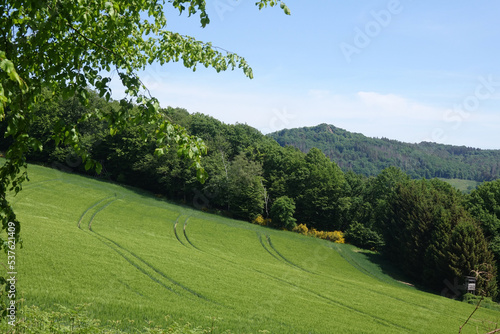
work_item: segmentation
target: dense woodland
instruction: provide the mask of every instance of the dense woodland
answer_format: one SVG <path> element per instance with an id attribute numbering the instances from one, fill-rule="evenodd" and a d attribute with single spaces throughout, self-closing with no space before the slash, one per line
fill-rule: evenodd
<path id="1" fill-rule="evenodd" d="M 189 160 L 180 158 L 173 137 L 170 149 L 163 155 L 155 155 L 155 140 L 145 141 L 140 135 L 145 133 L 152 139 L 156 133 L 146 126 L 132 126 L 119 135 L 111 135 L 105 121 L 85 117 L 87 108 L 98 109 L 103 116 L 118 108 L 119 101 L 106 102 L 90 92 L 90 105 L 85 108 L 75 99 L 64 100 L 55 96 L 36 108 L 40 119 L 33 128 L 27 130 L 43 143 L 44 151 L 31 153 L 29 159 L 65 171 L 83 173 L 148 190 L 160 196 L 214 213 L 253 222 L 257 217 L 271 218 L 269 227 L 291 229 L 299 223 L 321 231 L 344 230 L 346 241 L 358 246 L 378 251 L 399 267 L 412 282 L 438 292 L 445 287 L 444 281 L 473 274 L 474 270 L 494 274 L 479 281 L 481 289 L 494 296 L 497 290 L 497 263 L 500 258 L 500 180 L 485 183 L 467 196 L 439 179 L 416 179 L 416 171 L 405 173 L 399 167 L 416 159 L 433 176 L 459 176 L 455 174 L 435 174 L 440 168 L 436 161 L 449 161 L 442 155 L 452 155 L 456 149 L 456 166 L 467 165 L 472 179 L 478 175 L 473 165 L 463 162 L 475 156 L 484 156 L 499 163 L 498 153 L 430 144 L 411 145 L 385 140 L 366 139 L 365 147 L 355 140 L 348 145 L 346 140 L 337 142 L 342 148 L 332 162 L 320 149 L 308 147 L 306 154 L 293 146 L 282 146 L 270 136 L 265 136 L 252 127 L 242 124 L 228 125 L 204 114 L 190 114 L 184 109 L 167 108 L 161 111 L 166 118 L 186 128 L 189 133 L 202 138 L 209 150 L 203 161 L 208 177 L 204 185 L 199 182 Z M 56 146 L 50 129 L 78 121 L 85 148 L 103 167 L 99 175 L 86 169 L 70 148 Z M 349 134 L 322 124 L 317 128 L 318 136 L 306 145 L 331 143 L 334 138 Z M 371 149 L 388 158 L 386 168 L 370 163 L 364 172 L 354 166 L 362 166 Z M 343 171 L 337 163 L 337 159 L 343 164 L 351 163 L 352 170 Z M 479 170 L 488 170 L 487 180 L 495 176 L 492 165 Z M 0 144 L 1 151 L 10 143 L 5 139 Z M 410 160 L 402 159 L 405 148 Z M 435 147 L 433 156 L 425 147 Z M 381 143 L 376 151 L 373 147 L 374 142 Z"/>
<path id="2" fill-rule="evenodd" d="M 290 145 L 299 148 L 302 152 L 307 152 L 314 147 L 319 148 L 344 171 L 352 170 L 356 173 L 368 176 L 376 176 L 384 169 L 394 165 L 413 178 L 456 178 L 481 182 L 494 180 L 500 177 L 500 150 L 484 150 L 462 146 L 456 146 L 425 142 L 417 144 L 411 144 L 385 138 L 380 139 L 367 137 L 358 133 L 354 133 L 326 124 L 322 124 L 317 126 L 282 130 L 269 135 L 283 146 Z"/>

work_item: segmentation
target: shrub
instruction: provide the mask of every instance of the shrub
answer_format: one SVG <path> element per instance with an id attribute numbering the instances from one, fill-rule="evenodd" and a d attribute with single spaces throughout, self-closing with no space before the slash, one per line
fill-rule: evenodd
<path id="1" fill-rule="evenodd" d="M 353 222 L 345 234 L 345 238 L 347 242 L 361 248 L 375 250 L 380 250 L 384 246 L 384 242 L 382 237 L 376 232 L 358 222 Z"/>
<path id="2" fill-rule="evenodd" d="M 339 231 L 335 231 L 331 232 L 327 232 L 327 239 L 336 243 L 345 243 L 345 240 L 343 232 Z"/>
<path id="3" fill-rule="evenodd" d="M 291 230 L 294 232 L 299 233 L 304 235 L 308 235 L 308 231 L 309 231 L 308 227 L 304 224 L 300 224 L 298 225 Z"/>
<path id="4" fill-rule="evenodd" d="M 309 229 L 308 234 L 308 235 L 313 237 L 320 238 L 320 236 L 321 232 L 316 230 L 314 227 L 311 229 Z"/>
<path id="5" fill-rule="evenodd" d="M 318 231 L 314 228 L 310 229 L 307 235 L 322 239 L 327 240 L 338 243 L 345 243 L 343 232 L 339 231 Z"/>
<path id="6" fill-rule="evenodd" d="M 255 224 L 262 226 L 266 226 L 268 221 L 268 219 L 264 219 L 262 215 L 260 214 L 253 219 L 252 223 Z"/>

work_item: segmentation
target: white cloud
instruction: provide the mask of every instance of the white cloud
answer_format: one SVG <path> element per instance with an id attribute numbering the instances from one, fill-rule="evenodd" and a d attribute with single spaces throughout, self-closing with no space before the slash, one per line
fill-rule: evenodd
<path id="1" fill-rule="evenodd" d="M 428 121 L 434 121 L 442 119 L 444 110 L 432 107 L 392 94 L 381 94 L 373 92 L 358 92 L 357 95 L 367 108 L 367 112 L 376 112 L 381 117 L 398 117 L 406 119 L 414 119 Z"/>
<path id="2" fill-rule="evenodd" d="M 210 115 L 226 123 L 245 123 L 267 133 L 289 128 L 317 125 L 321 123 L 328 123 L 355 132 L 359 132 L 372 137 L 385 137 L 407 142 L 431 141 L 487 148 L 494 147 L 493 142 L 499 142 L 498 128 L 491 128 L 491 115 L 478 113 L 458 123 L 450 115 L 450 108 L 439 108 L 421 103 L 395 94 L 383 94 L 371 91 L 360 91 L 353 94 L 335 94 L 332 90 L 319 88 L 293 92 L 282 89 L 264 90 L 258 80 L 247 81 L 234 84 L 228 83 L 181 80 L 174 78 L 159 77 L 150 75 L 143 78 L 152 95 L 157 97 L 163 107 L 169 106 L 186 108 L 191 113 L 198 112 Z M 483 134 L 471 128 L 485 130 Z"/>
<path id="3" fill-rule="evenodd" d="M 309 96 L 315 99 L 321 99 L 329 97 L 331 94 L 329 90 L 314 89 L 310 89 L 308 92 L 308 96 Z"/>

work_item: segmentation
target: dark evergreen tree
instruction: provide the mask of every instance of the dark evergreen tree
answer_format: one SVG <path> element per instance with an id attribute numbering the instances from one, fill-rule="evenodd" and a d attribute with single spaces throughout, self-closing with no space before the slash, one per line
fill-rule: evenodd
<path id="1" fill-rule="evenodd" d="M 481 271 L 487 271 L 491 275 L 482 275 L 483 277 L 490 276 L 488 281 L 479 280 L 477 289 L 490 296 L 496 296 L 497 290 L 496 275 L 496 268 L 493 255 L 488 249 L 488 245 L 480 228 L 474 221 L 465 219 L 460 221 L 454 229 L 450 239 L 450 244 L 448 253 L 449 263 L 449 269 L 454 277 L 461 278 L 465 276 L 473 276 Z"/>

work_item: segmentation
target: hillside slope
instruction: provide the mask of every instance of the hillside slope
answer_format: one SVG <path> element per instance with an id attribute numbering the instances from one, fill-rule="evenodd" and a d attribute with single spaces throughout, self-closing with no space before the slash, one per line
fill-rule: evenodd
<path id="1" fill-rule="evenodd" d="M 246 223 L 203 213 L 168 203 L 143 192 L 37 166 L 30 166 L 31 180 L 20 194 L 12 199 L 22 225 L 23 248 L 18 250 L 18 287 L 26 303 L 50 309 L 56 304 L 71 305 L 90 303 L 91 316 L 104 320 L 121 320 L 124 327 L 141 328 L 148 320 L 162 326 L 166 315 L 172 321 L 210 327 L 214 319 L 219 332 L 226 330 L 236 333 L 256 333 L 263 329 L 273 333 L 400 333 L 404 332 L 455 333 L 474 307 L 470 305 L 419 291 L 400 283 L 383 273 L 383 269 L 371 264 L 366 267 L 356 261 L 353 246 L 336 244 L 288 232 L 273 230 Z M 500 320 L 499 312 L 480 309 L 465 332 L 484 331 Z"/>
<path id="2" fill-rule="evenodd" d="M 500 178 L 500 150 L 484 150 L 461 146 L 446 145 L 424 142 L 417 144 L 410 144 L 384 138 L 370 138 L 358 133 L 354 133 L 326 124 L 316 126 L 282 130 L 268 135 L 274 139 L 282 146 L 291 145 L 305 152 L 314 147 L 318 148 L 345 171 L 352 170 L 356 173 L 370 176 L 379 174 L 381 170 L 391 166 L 398 167 L 414 178 L 432 178 L 437 177 L 450 179 L 454 178 L 472 180 L 480 182 Z"/>

